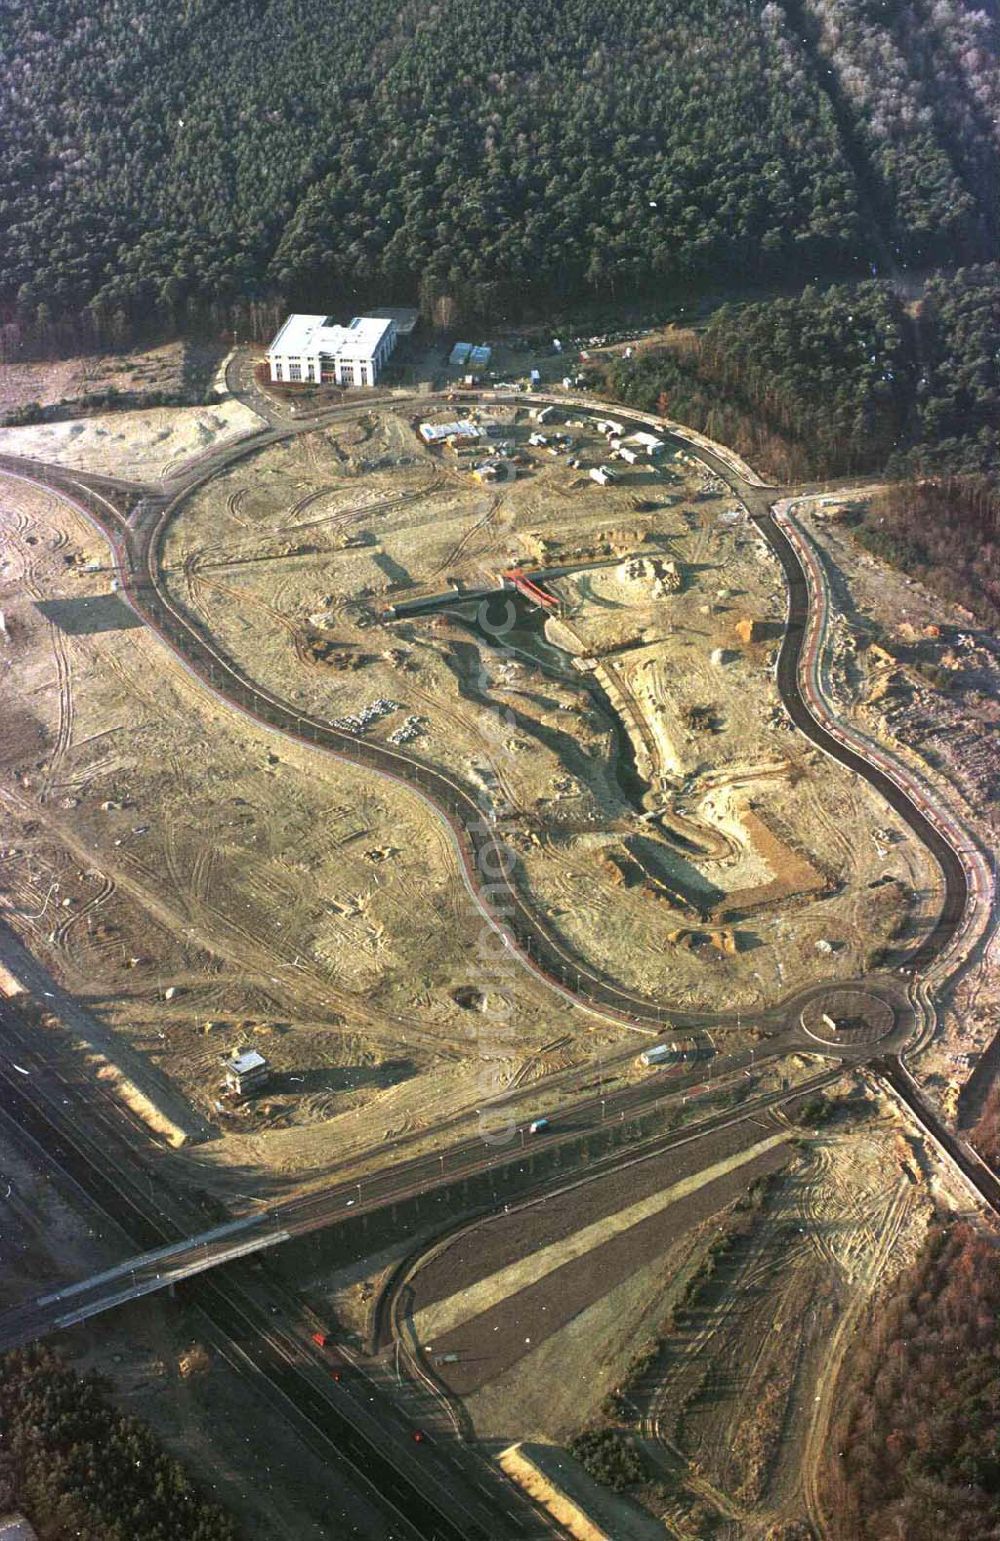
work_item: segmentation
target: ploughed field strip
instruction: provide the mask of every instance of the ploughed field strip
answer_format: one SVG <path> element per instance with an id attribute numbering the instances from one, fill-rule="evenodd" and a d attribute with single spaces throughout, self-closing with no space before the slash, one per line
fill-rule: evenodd
<path id="1" fill-rule="evenodd" d="M 474 1393 L 535 1351 L 583 1310 L 640 1269 L 666 1254 L 679 1238 L 732 1201 L 754 1178 L 784 1166 L 790 1154 L 788 1130 L 765 1132 L 752 1121 L 665 1156 L 656 1157 L 587 1186 L 469 1230 L 432 1259 L 417 1275 L 409 1308 L 414 1335 L 432 1357 L 445 1384 L 460 1396 Z"/>

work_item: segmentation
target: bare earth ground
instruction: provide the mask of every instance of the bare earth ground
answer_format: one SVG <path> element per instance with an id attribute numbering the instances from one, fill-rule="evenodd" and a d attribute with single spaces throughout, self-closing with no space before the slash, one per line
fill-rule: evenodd
<path id="1" fill-rule="evenodd" d="M 531 462 L 514 484 L 479 488 L 452 459 L 426 450 L 405 418 L 378 409 L 361 421 L 268 449 L 196 494 L 172 526 L 165 553 L 174 599 L 209 626 L 246 673 L 315 713 L 356 724 L 374 741 L 408 743 L 418 756 L 458 774 L 504 815 L 529 888 L 562 938 L 621 982 L 687 1006 L 758 1005 L 817 978 L 857 974 L 897 930 L 917 930 L 937 903 L 934 868 L 867 786 L 815 753 L 784 722 L 769 665 L 781 628 L 785 600 L 777 567 L 716 484 L 678 464 L 664 471 L 622 467 L 620 484 L 603 489 L 526 440 L 534 424 L 507 411 L 501 431 Z M 510 561 L 574 568 L 548 582 L 564 603 L 564 620 L 546 625 L 525 606 L 499 648 L 485 645 L 472 601 L 429 615 L 386 621 L 386 604 L 447 590 L 447 584 L 492 585 Z M 571 428 L 587 465 L 607 454 L 606 442 L 591 430 Z M 676 562 L 682 589 L 668 593 L 656 574 Z M 761 637 L 747 644 L 737 628 L 756 621 Z M 635 771 L 625 784 L 615 769 L 631 760 Z"/>
<path id="2" fill-rule="evenodd" d="M 997 791 L 1000 786 L 1000 644 L 991 633 L 975 626 L 968 612 L 945 602 L 863 550 L 836 517 L 840 504 L 825 498 L 826 508 L 802 504 L 803 522 L 826 559 L 836 601 L 841 610 L 829 654 L 829 673 L 839 711 L 910 759 L 925 777 L 941 788 L 987 851 L 995 851 L 1000 837 Z M 1000 1028 L 1000 941 L 995 930 L 979 961 L 964 976 L 940 1012 L 942 1030 L 914 1068 L 947 1115 L 954 1115 L 958 1094 L 978 1056 Z"/>
<path id="3" fill-rule="evenodd" d="M 263 452 L 194 496 L 172 530 L 165 553 L 172 587 L 250 674 L 312 711 L 349 721 L 381 702 L 369 731 L 457 772 L 503 812 L 531 887 L 557 932 L 616 977 L 679 1003 L 752 1007 L 818 977 L 856 972 L 896 929 L 917 926 L 935 902 L 928 866 L 870 791 L 806 748 L 783 725 L 767 663 L 783 613 L 778 573 L 718 487 L 679 463 L 660 472 L 636 468 L 606 490 L 527 442 L 530 420 L 502 425 L 532 462 L 514 486 L 477 489 L 466 469 L 424 450 L 406 419 L 382 410 Z M 10 704 L 0 787 L 8 819 L 4 870 L 9 918 L 26 941 L 130 1043 L 166 1071 L 225 1137 L 189 1159 L 232 1169 L 237 1192 L 290 1180 L 477 1106 L 494 1088 L 580 1061 L 612 1041 L 518 968 L 504 984 L 515 1010 L 506 1032 L 458 1003 L 483 985 L 475 947 L 482 934 L 443 824 L 403 790 L 259 731 L 192 683 L 108 590 L 102 545 L 59 500 L 6 478 L 0 506 L 7 536 L 0 574 L 9 638 L 0 649 L 0 682 Z M 550 582 L 564 600 L 564 620 L 546 629 L 524 608 L 504 652 L 484 646 L 470 607 L 389 624 L 380 615 L 389 597 L 441 590 L 446 578 L 491 584 L 506 561 L 542 559 L 573 569 Z M 236 1112 L 216 1106 L 220 1053 L 248 1043 L 265 1050 L 277 1071 L 271 1095 Z M 589 429 L 572 429 L 588 462 L 607 451 Z M 764 625 L 761 641 L 740 638 L 739 621 Z M 635 771 L 623 784 L 614 765 L 631 754 Z M 676 562 L 679 592 L 664 583 L 665 563 Z M 139 414 L 118 421 L 144 442 Z"/>
<path id="4" fill-rule="evenodd" d="M 0 364 L 0 416 L 33 402 L 46 406 L 114 388 L 120 391 L 178 390 L 182 385 L 185 343 L 176 342 L 136 353 L 91 355 L 43 362 Z"/>
<path id="5" fill-rule="evenodd" d="M 410 423 L 384 410 L 266 451 L 206 488 L 183 510 L 166 547 L 176 601 L 207 624 L 244 669 L 285 697 L 330 718 L 367 722 L 369 736 L 412 743 L 415 753 L 460 775 L 496 807 L 552 926 L 614 977 L 684 1004 L 752 1006 L 818 978 L 855 973 L 898 934 L 913 934 L 936 905 L 935 872 L 904 830 L 866 787 L 816 755 L 783 722 L 769 665 L 784 613 L 779 573 L 718 486 L 677 464 L 664 473 L 624 470 L 616 487 L 602 490 L 544 448 L 528 450 L 532 424 L 508 418 L 502 429 L 530 459 L 515 485 L 476 487 L 465 468 L 428 452 Z M 515 1001 L 504 1037 L 454 998 L 483 984 L 472 908 L 445 827 L 411 793 L 258 729 L 196 685 L 108 590 L 104 545 L 56 498 L 0 477 L 0 914 L 101 1023 L 161 1070 L 220 1130 L 219 1138 L 170 1158 L 238 1202 L 319 1179 L 334 1159 L 384 1160 L 386 1142 L 469 1112 L 490 1092 L 620 1047 L 519 970 L 505 983 Z M 871 1103 L 798 1140 L 779 1114 L 725 1132 L 701 1149 L 630 1169 L 475 1233 L 418 1275 L 417 1329 L 486 1440 L 564 1440 L 620 1381 L 696 1273 L 728 1209 L 754 1178 L 774 1173 L 773 1187 L 745 1242 L 732 1252 L 633 1393 L 634 1419 L 669 1496 L 646 1495 L 670 1534 L 700 1538 L 691 1507 L 700 1501 L 715 1515 L 716 1535 L 757 1539 L 770 1521 L 798 1520 L 812 1510 L 816 1442 L 823 1438 L 839 1356 L 848 1350 L 858 1311 L 914 1255 L 940 1179 L 883 1103 Z M 163 1304 L 148 1304 L 120 1321 L 109 1346 L 120 1392 L 209 1473 L 217 1458 L 220 1497 L 244 1504 L 255 1534 L 323 1535 L 304 1475 L 300 1508 L 288 1508 L 279 1474 L 302 1457 L 275 1442 L 273 1488 L 241 1475 L 243 1426 L 231 1413 L 243 1385 L 211 1354 L 180 1362 L 198 1330 Z M 444 615 L 389 622 L 380 613 L 393 600 L 445 590 L 448 580 L 489 585 L 510 560 L 573 569 L 549 580 L 564 605 L 561 630 L 520 608 L 503 652 L 485 644 L 459 594 Z M 151 475 L 204 447 L 203 434 L 185 412 L 89 419 L 78 433 L 32 452 L 122 474 Z M 69 1208 L 32 1189 L 6 1252 L 11 1291 L 62 1276 L 44 1252 L 50 1225 L 61 1256 L 82 1273 L 105 1260 Z M 881 689 L 890 666 L 844 645 L 834 655 L 845 706 L 919 744 L 913 717 L 893 717 L 910 686 L 929 726 L 940 720 L 906 666 L 902 691 Z M 268 1095 L 238 1111 L 217 1105 L 220 1053 L 253 1043 L 270 1056 L 276 1076 Z M 848 601 L 880 618 L 889 576 L 837 547 Z M 988 728 L 995 659 L 984 639 L 945 638 L 981 696 L 982 740 Z M 934 741 L 935 775 L 979 777 L 968 745 L 948 763 L 947 733 Z M 330 1281 L 358 1327 L 371 1278 Z M 907 588 L 896 599 L 898 622 L 920 629 L 925 597 Z M 973 1031 L 986 1030 L 985 981 L 969 983 Z M 590 429 L 575 430 L 587 465 L 607 454 Z M 107 1367 L 107 1325 L 78 1341 Z M 15 1194 L 33 1180 L 10 1159 Z"/>
<path id="6" fill-rule="evenodd" d="M 250 1185 L 324 1165 L 336 1153 L 380 1147 L 383 1139 L 473 1106 L 522 1066 L 523 1058 L 559 1036 L 557 1009 L 526 974 L 513 978 L 514 1026 L 502 1036 L 453 1000 L 453 991 L 478 979 L 469 964 L 480 929 L 441 823 L 403 789 L 261 732 L 238 714 L 220 711 L 106 589 L 106 575 L 80 572 L 72 557 L 100 558 L 98 539 L 56 498 L 5 478 L 0 493 L 4 540 L 1 598 L 10 638 L 0 648 L 0 695 L 6 715 L 0 771 L 5 916 L 31 948 L 115 1031 L 163 1068 L 227 1134 L 193 1158 L 233 1163 Z M 246 1042 L 264 1049 L 277 1071 L 272 1096 L 230 1116 L 215 1111 L 221 1053 Z"/>
<path id="7" fill-rule="evenodd" d="M 254 433 L 263 426 L 259 416 L 241 403 L 231 399 L 214 406 L 183 408 L 158 408 L 125 413 L 111 413 L 62 422 L 26 427 L 0 428 L 0 452 L 57 463 L 65 467 L 138 480 L 153 480 L 173 474 L 191 457 Z"/>

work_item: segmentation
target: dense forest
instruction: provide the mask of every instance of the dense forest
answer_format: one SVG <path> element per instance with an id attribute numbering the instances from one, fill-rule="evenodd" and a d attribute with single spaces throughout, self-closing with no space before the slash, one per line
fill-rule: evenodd
<path id="1" fill-rule="evenodd" d="M 676 346 L 643 350 L 631 359 L 618 358 L 607 371 L 606 386 L 629 404 L 663 412 L 735 447 L 772 478 L 783 483 L 815 475 L 871 470 L 880 467 L 897 447 L 915 399 L 916 376 L 913 338 L 904 312 L 890 286 L 872 281 L 857 286 L 807 287 L 799 297 L 717 310 L 703 334 L 682 333 Z"/>
<path id="2" fill-rule="evenodd" d="M 799 296 L 718 309 L 702 334 L 680 333 L 674 346 L 645 349 L 631 359 L 617 358 L 607 370 L 604 384 L 622 400 L 676 417 L 740 449 L 765 473 L 781 483 L 812 476 L 886 471 L 899 476 L 954 472 L 972 475 L 1000 473 L 1000 265 L 989 264 L 931 278 L 918 304 L 907 307 L 887 281 L 807 287 Z"/>
<path id="3" fill-rule="evenodd" d="M 177 1462 L 164 1452 L 147 1426 L 118 1412 L 107 1399 L 106 1386 L 96 1375 L 79 1376 L 46 1348 L 7 1353 L 0 1361 L 0 1514 L 16 1507 L 25 1513 L 43 1541 L 203 1541 L 237 1541 L 233 1522 L 219 1508 L 200 1497 Z"/>
<path id="4" fill-rule="evenodd" d="M 838 1541 L 942 1541 L 946 1536 L 968 1541 L 995 1541 L 1000 1487 L 1000 1273 L 994 1241 L 961 1224 L 950 1231 L 933 1233 L 919 1259 L 853 1339 L 846 1365 L 842 1407 L 829 1444 L 823 1495 L 831 1534 Z"/>
<path id="5" fill-rule="evenodd" d="M 995 22 L 959 0 L 788 0 L 751 6 L 732 0 L 352 0 L 177 0 L 151 9 L 139 0 L 10 0 L 0 11 L 0 225 L 0 298 L 8 325 L 44 326 L 64 315 L 85 316 L 94 341 L 121 340 L 141 315 L 174 325 L 274 299 L 341 309 L 375 296 L 384 301 L 452 296 L 463 316 L 490 316 L 555 298 L 619 298 L 684 286 L 886 271 L 889 265 L 979 259 L 993 249 L 1000 112 Z"/>

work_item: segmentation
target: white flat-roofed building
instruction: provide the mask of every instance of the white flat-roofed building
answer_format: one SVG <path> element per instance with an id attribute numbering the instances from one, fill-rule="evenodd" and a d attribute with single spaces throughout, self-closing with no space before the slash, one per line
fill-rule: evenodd
<path id="1" fill-rule="evenodd" d="M 271 343 L 267 356 L 271 380 L 276 383 L 324 383 L 345 386 L 373 386 L 396 343 L 396 323 L 391 317 L 354 317 L 347 327 L 342 326 L 323 316 L 296 313 L 289 316 Z"/>
<path id="2" fill-rule="evenodd" d="M 440 443 L 449 439 L 476 441 L 482 437 L 482 433 L 478 425 L 470 420 L 464 419 L 439 424 L 427 422 L 419 424 L 419 432 L 425 443 L 431 444 Z"/>
<path id="3" fill-rule="evenodd" d="M 650 457 L 658 455 L 665 447 L 665 441 L 654 434 L 640 430 L 632 433 L 629 437 L 629 442 L 642 448 Z"/>

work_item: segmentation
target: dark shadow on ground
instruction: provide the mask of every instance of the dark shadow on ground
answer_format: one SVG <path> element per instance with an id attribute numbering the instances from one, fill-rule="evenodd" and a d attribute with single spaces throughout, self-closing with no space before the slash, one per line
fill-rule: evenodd
<path id="1" fill-rule="evenodd" d="M 36 609 L 68 636 L 81 636 L 140 627 L 145 624 L 124 602 L 117 593 L 57 600 L 36 600 Z"/>
<path id="2" fill-rule="evenodd" d="M 393 585 L 402 587 L 412 586 L 413 580 L 409 572 L 391 556 L 383 550 L 372 551 L 372 557 L 375 564 Z"/>
<path id="3" fill-rule="evenodd" d="M 294 1093 L 301 1095 L 322 1092 L 337 1092 L 373 1087 L 384 1088 L 398 1084 L 415 1076 L 417 1067 L 409 1059 L 392 1059 L 377 1065 L 318 1068 L 272 1074 L 266 1088 L 267 1094 Z"/>

